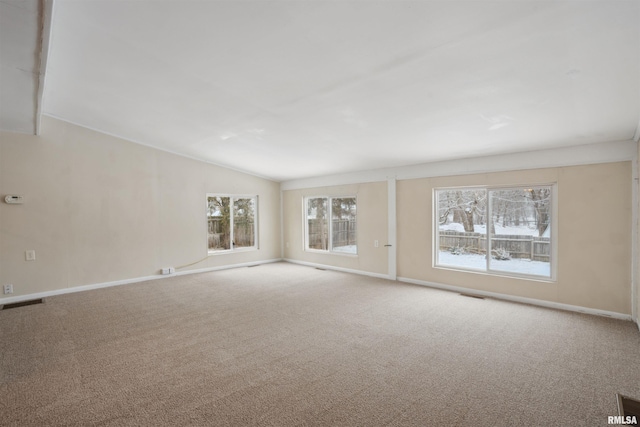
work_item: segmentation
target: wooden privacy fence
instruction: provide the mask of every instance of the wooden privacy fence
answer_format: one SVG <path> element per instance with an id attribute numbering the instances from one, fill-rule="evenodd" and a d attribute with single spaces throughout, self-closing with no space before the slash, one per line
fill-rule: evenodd
<path id="1" fill-rule="evenodd" d="M 230 240 L 228 223 L 225 223 L 221 218 L 216 217 L 208 219 L 208 246 L 210 250 L 221 249 L 230 249 Z M 254 229 L 255 225 L 253 221 L 236 220 L 234 223 L 234 245 L 237 247 L 249 247 L 255 245 L 255 233 Z"/>
<path id="2" fill-rule="evenodd" d="M 332 237 L 333 247 L 338 247 L 352 245 L 356 245 L 356 236 L 357 232 L 356 225 L 356 220 L 332 220 Z M 308 219 L 308 228 L 309 248 L 318 249 L 328 249 L 328 227 L 324 219 Z"/>
<path id="3" fill-rule="evenodd" d="M 540 261 L 544 261 L 548 262 L 550 259 L 550 238 L 524 235 L 494 235 L 491 239 L 491 246 L 492 250 L 502 249 L 508 252 L 512 258 L 523 258 Z M 486 235 L 483 233 L 472 233 L 452 231 L 439 231 L 439 246 L 441 250 L 447 250 L 451 248 L 464 248 L 467 252 L 474 253 L 486 253 L 487 248 Z"/>
<path id="4" fill-rule="evenodd" d="M 354 245 L 356 244 L 356 220 L 332 220 L 332 239 L 334 247 Z"/>

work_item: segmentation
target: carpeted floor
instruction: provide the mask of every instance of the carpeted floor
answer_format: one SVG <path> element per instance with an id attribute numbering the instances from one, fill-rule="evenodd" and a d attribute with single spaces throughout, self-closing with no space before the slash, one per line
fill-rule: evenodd
<path id="1" fill-rule="evenodd" d="M 0 311 L 0 425 L 210 426 L 607 426 L 608 416 L 617 415 L 615 393 L 640 398 L 640 333 L 634 323 L 489 299 L 477 299 L 435 289 L 283 263 L 259 266 L 184 276 L 48 298 L 41 304 Z"/>

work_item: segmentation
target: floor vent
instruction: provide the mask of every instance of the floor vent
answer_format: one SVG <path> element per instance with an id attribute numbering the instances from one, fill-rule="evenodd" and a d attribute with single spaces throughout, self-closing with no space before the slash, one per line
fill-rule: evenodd
<path id="1" fill-rule="evenodd" d="M 40 299 L 29 300 L 15 303 L 7 304 L 6 304 L 2 306 L 2 310 L 4 310 L 21 307 L 31 305 L 40 304 L 44 302 L 42 298 L 38 298 Z"/>
<path id="2" fill-rule="evenodd" d="M 618 411 L 620 416 L 635 416 L 636 418 L 640 418 L 640 401 L 632 399 L 623 395 L 617 394 L 618 406 Z"/>
<path id="3" fill-rule="evenodd" d="M 477 295 L 461 293 L 460 295 L 463 296 L 477 299 L 481 299 L 484 300 L 485 298 L 485 297 Z"/>

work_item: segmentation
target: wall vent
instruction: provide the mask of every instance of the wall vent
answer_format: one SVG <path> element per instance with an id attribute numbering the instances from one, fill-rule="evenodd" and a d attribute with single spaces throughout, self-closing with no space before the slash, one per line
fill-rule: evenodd
<path id="1" fill-rule="evenodd" d="M 620 394 L 616 394 L 618 405 L 618 411 L 620 416 L 635 416 L 636 418 L 640 417 L 640 401 L 624 396 Z"/>
<path id="2" fill-rule="evenodd" d="M 485 298 L 486 297 L 477 295 L 462 293 L 459 295 L 466 297 L 468 297 L 478 299 L 484 300 Z"/>
<path id="3" fill-rule="evenodd" d="M 41 304 L 44 302 L 42 298 L 38 298 L 40 299 L 36 299 L 18 302 L 16 303 L 6 304 L 2 306 L 2 310 L 4 310 L 21 307 L 30 305 Z"/>

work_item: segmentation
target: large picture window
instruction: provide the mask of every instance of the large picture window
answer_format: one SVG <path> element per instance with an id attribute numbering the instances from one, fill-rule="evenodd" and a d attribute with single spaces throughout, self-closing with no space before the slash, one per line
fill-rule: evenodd
<path id="1" fill-rule="evenodd" d="M 327 251 L 351 254 L 357 254 L 357 228 L 356 215 L 357 205 L 355 197 L 306 197 L 305 202 L 305 244 L 307 250 Z"/>
<path id="2" fill-rule="evenodd" d="M 208 246 L 209 252 L 230 251 L 251 248 L 257 248 L 257 226 L 257 196 L 236 196 L 207 194 Z"/>
<path id="3" fill-rule="evenodd" d="M 479 270 L 501 274 L 553 279 L 553 239 L 552 230 L 554 185 L 491 188 L 483 187 L 435 189 L 436 224 L 435 255 L 435 265 L 470 270 Z"/>

